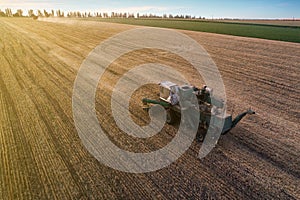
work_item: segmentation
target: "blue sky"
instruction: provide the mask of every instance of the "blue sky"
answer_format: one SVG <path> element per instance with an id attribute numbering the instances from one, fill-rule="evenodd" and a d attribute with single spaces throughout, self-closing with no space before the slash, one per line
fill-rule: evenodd
<path id="1" fill-rule="evenodd" d="M 223 17 L 233 18 L 300 18 L 300 0 L 226 0 L 222 1 L 222 0 L 176 0 L 171 1 L 147 0 L 140 1 L 136 0 L 112 0 L 108 1 L 100 0 L 79 0 L 75 1 L 67 0 L 63 1 L 55 0 L 52 1 L 48 0 L 0 0 L 0 9 L 3 10 L 8 7 L 12 8 L 14 10 L 20 8 L 27 10 L 31 8 L 35 9 L 44 9 L 48 10 L 55 9 L 61 9 L 65 11 L 89 11 L 110 12 L 114 11 L 119 12 L 146 13 L 161 14 L 165 13 L 170 14 L 188 14 L 198 16 L 203 16 L 209 18 L 225 18 Z"/>

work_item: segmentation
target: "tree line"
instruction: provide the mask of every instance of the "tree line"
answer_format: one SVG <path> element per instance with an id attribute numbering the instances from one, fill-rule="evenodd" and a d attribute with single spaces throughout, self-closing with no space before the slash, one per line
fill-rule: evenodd
<path id="1" fill-rule="evenodd" d="M 36 14 L 35 14 L 33 9 L 28 10 L 28 11 L 27 15 L 24 15 L 24 13 L 22 9 L 18 9 L 14 14 L 10 8 L 8 8 L 4 10 L 5 11 L 0 10 L 0 17 L 52 17 L 56 16 L 61 17 L 64 17 L 64 12 L 62 12 L 59 10 L 56 11 L 52 10 L 50 11 L 52 12 L 47 12 L 46 10 L 40 11 L 42 10 L 37 10 Z M 56 15 L 55 14 L 56 12 Z"/>
<path id="2" fill-rule="evenodd" d="M 165 14 L 161 15 L 149 14 L 143 14 L 137 13 L 136 15 L 133 13 L 125 13 L 111 12 L 110 14 L 105 12 L 104 13 L 98 12 L 81 12 L 77 11 L 73 12 L 66 12 L 59 10 L 52 10 L 49 12 L 44 9 L 43 11 L 39 10 L 38 9 L 35 13 L 33 9 L 28 10 L 28 14 L 24 14 L 23 9 L 18 9 L 14 14 L 10 8 L 8 8 L 4 10 L 5 11 L 0 10 L 0 17 L 31 17 L 36 19 L 39 17 L 59 17 L 80 18 L 87 18 L 91 17 L 106 18 L 168 18 L 173 19 L 171 18 L 186 19 L 205 19 L 205 17 L 197 17 L 189 15 L 179 15 Z"/>

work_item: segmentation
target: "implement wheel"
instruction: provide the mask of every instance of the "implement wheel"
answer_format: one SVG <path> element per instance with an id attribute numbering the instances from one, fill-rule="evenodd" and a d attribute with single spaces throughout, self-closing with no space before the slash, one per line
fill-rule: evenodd
<path id="1" fill-rule="evenodd" d="M 166 122 L 169 124 L 174 124 L 176 121 L 176 115 L 174 111 L 170 109 L 167 109 L 167 113 Z"/>
<path id="2" fill-rule="evenodd" d="M 203 142 L 205 138 L 206 134 L 206 131 L 208 131 L 201 128 L 199 128 L 197 133 L 196 137 L 198 141 L 199 142 Z"/>

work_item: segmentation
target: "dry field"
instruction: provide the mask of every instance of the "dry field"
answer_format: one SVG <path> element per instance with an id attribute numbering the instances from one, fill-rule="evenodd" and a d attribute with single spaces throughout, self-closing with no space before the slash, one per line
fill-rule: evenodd
<path id="1" fill-rule="evenodd" d="M 229 109 L 234 108 L 235 114 L 250 107 L 257 111 L 257 115 L 247 117 L 227 135 L 221 138 L 217 146 L 208 156 L 201 160 L 197 158 L 200 143 L 195 142 L 185 154 L 168 167 L 152 173 L 138 174 L 123 173 L 109 168 L 103 165 L 90 155 L 81 143 L 75 128 L 72 115 L 72 93 L 74 81 L 80 65 L 90 51 L 102 41 L 119 32 L 133 28 L 133 26 L 94 22 L 62 23 L 43 22 L 26 19 L 0 19 L 0 153 L 0 199 L 171 199 L 300 199 L 300 137 L 299 133 L 300 103 L 300 44 L 238 37 L 196 32 L 182 31 L 196 40 L 205 48 L 215 61 L 222 75 L 226 87 Z M 136 65 L 152 61 L 164 63 L 183 71 L 188 67 L 188 63 L 167 52 L 156 50 L 141 50 L 122 57 L 112 64 L 99 85 L 96 104 L 99 121 L 110 137 L 119 146 L 125 149 L 135 151 L 148 151 L 160 148 L 168 143 L 176 132 L 174 127 L 166 126 L 161 134 L 145 140 L 129 137 L 116 128 L 110 109 L 111 88 L 126 71 Z M 137 123 L 145 124 L 149 118 L 141 109 L 140 98 L 144 96 L 156 96 L 156 86 L 148 85 L 133 94 L 130 106 L 133 118 Z M 202 83 L 194 77 L 192 71 L 186 71 L 190 80 L 200 85 Z"/>

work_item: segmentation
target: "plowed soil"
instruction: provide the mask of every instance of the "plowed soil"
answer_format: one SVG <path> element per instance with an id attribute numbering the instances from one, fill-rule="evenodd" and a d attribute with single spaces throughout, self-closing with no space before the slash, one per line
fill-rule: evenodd
<path id="1" fill-rule="evenodd" d="M 122 31 L 134 28 L 134 26 L 94 22 L 76 22 L 72 21 L 60 23 L 36 21 L 29 19 L 0 19 L 0 184 L 0 199 L 161 199 L 300 199 L 300 137 L 299 133 L 300 103 L 300 44 L 186 31 L 181 31 L 199 42 L 211 56 L 217 65 L 225 83 L 228 103 L 228 111 L 235 115 L 251 107 L 258 114 L 247 117 L 228 134 L 220 138 L 218 144 L 208 156 L 200 160 L 197 156 L 201 144 L 195 141 L 189 150 L 170 166 L 155 172 L 140 174 L 125 173 L 111 169 L 98 162 L 82 145 L 75 128 L 72 112 L 72 97 L 73 85 L 80 65 L 90 52 L 102 41 Z M 176 133 L 176 127 L 166 125 L 160 134 L 148 139 L 136 139 L 121 132 L 115 125 L 110 109 L 110 96 L 114 85 L 123 74 L 136 65 L 154 61 L 169 65 L 188 75 L 189 80 L 199 86 L 203 83 L 194 76 L 192 70 L 188 70 L 189 64 L 184 60 L 164 51 L 144 49 L 122 57 L 112 64 L 100 83 L 96 101 L 99 123 L 115 143 L 126 150 L 148 152 L 160 148 L 168 143 Z M 141 110 L 141 97 L 157 97 L 157 85 L 147 85 L 135 92 L 130 103 L 131 116 L 138 124 L 145 125 L 149 119 L 146 113 Z"/>

